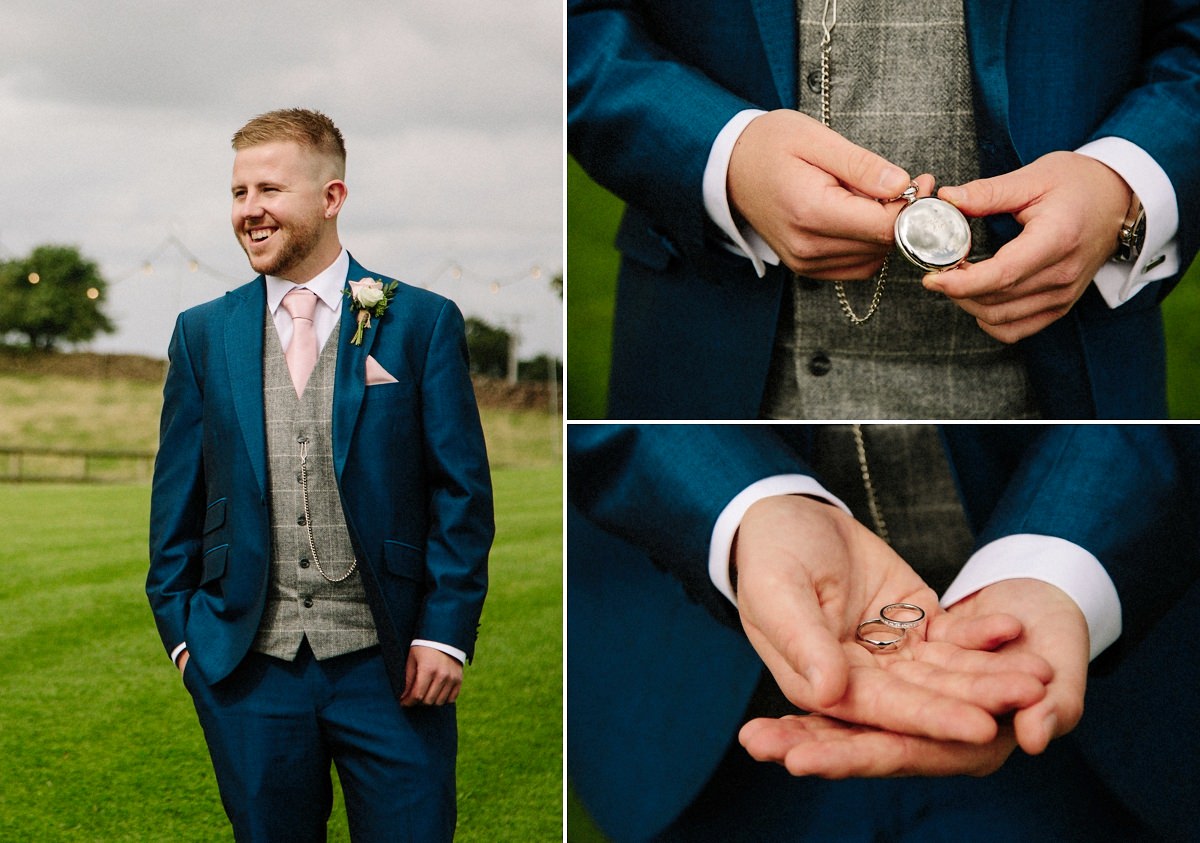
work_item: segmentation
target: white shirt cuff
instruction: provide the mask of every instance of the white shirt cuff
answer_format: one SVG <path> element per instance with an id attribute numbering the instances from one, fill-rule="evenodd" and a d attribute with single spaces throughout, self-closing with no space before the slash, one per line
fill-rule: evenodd
<path id="1" fill-rule="evenodd" d="M 709 217 L 730 240 L 724 246 L 731 251 L 750 259 L 759 278 L 765 275 L 765 264 L 778 265 L 781 260 L 751 226 L 737 227 L 729 205 L 727 187 L 728 168 L 733 149 L 740 135 L 751 121 L 767 112 L 755 109 L 747 109 L 738 113 L 726 124 L 713 142 L 702 181 L 704 205 Z"/>
<path id="2" fill-rule="evenodd" d="M 1115 587 L 1098 559 L 1080 546 L 1059 537 L 1030 534 L 1015 534 L 990 542 L 972 555 L 941 599 L 941 605 L 946 608 L 987 586 L 1008 579 L 1029 578 L 1052 584 L 1070 596 L 1083 612 L 1088 625 L 1090 648 L 1089 659 L 1094 659 L 1120 637 L 1122 626 L 1120 600 Z"/>
<path id="3" fill-rule="evenodd" d="M 187 649 L 187 643 L 183 642 L 173 649 L 170 655 L 171 661 L 178 666 L 178 660 L 183 651 Z"/>
<path id="4" fill-rule="evenodd" d="M 414 639 L 411 643 L 412 646 L 421 646 L 431 648 L 439 651 L 451 656 L 460 662 L 460 664 L 465 664 L 467 659 L 465 652 L 454 647 L 437 642 L 419 639 Z"/>
<path id="5" fill-rule="evenodd" d="M 1084 145 L 1077 152 L 1100 161 L 1122 177 L 1141 202 L 1146 214 L 1146 233 L 1143 248 L 1137 260 L 1132 264 L 1111 260 L 1102 266 L 1093 281 L 1110 307 L 1115 308 L 1132 298 L 1149 283 L 1178 274 L 1181 267 L 1176 237 L 1178 228 L 1178 208 L 1175 191 L 1168 176 L 1151 156 L 1137 145 L 1123 138 L 1104 137 Z"/>
<path id="6" fill-rule="evenodd" d="M 724 508 L 715 522 L 710 542 L 709 563 L 709 576 L 715 587 L 736 606 L 737 602 L 730 578 L 729 563 L 733 541 L 740 523 L 746 512 L 753 504 L 764 498 L 781 495 L 808 495 L 820 498 L 850 514 L 848 507 L 839 499 L 827 491 L 813 477 L 805 475 L 776 475 L 753 483 L 733 498 Z"/>

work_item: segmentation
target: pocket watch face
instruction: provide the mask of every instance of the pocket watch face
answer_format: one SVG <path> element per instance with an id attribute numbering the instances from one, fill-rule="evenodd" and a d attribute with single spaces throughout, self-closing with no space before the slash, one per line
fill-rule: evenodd
<path id="1" fill-rule="evenodd" d="M 927 271 L 942 271 L 955 267 L 968 256 L 971 246 L 971 234 L 969 224 L 961 212 L 951 204 L 934 197 L 926 197 L 914 201 L 901 210 L 895 222 L 895 238 L 900 251 L 910 262 Z"/>

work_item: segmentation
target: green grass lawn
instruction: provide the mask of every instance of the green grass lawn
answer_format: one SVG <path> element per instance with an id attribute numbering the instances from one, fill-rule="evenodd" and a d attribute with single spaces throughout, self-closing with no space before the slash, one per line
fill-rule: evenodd
<path id="1" fill-rule="evenodd" d="M 143 589 L 147 560 L 147 486 L 0 485 L 0 533 L 6 543 L 0 566 L 0 841 L 222 841 L 231 839 L 200 730 L 190 700 L 158 640 Z M 531 468 L 501 468 L 495 472 L 498 535 L 491 561 L 491 583 L 475 663 L 468 668 L 459 708 L 459 841 L 525 841 L 562 839 L 562 658 L 561 463 Z M 349 840 L 340 799 L 331 822 L 330 840 Z"/>
<path id="2" fill-rule="evenodd" d="M 611 340 L 612 315 L 618 256 L 612 245 L 622 203 L 591 181 L 574 160 L 569 158 L 567 177 L 567 217 L 568 269 L 566 290 L 568 367 L 567 382 L 568 417 L 574 419 L 602 418 L 605 413 Z M 1168 399 L 1172 419 L 1200 419 L 1200 261 L 1197 262 L 1163 305 L 1168 347 Z"/>

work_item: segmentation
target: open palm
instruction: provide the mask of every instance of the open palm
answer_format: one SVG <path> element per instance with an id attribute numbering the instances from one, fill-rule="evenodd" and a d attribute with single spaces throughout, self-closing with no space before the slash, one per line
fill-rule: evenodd
<path id="1" fill-rule="evenodd" d="M 845 721 L 898 733 L 975 744 L 991 742 L 998 734 L 997 715 L 1029 706 L 1041 699 L 1053 672 L 1045 660 L 1029 652 L 990 652 L 1022 634 L 1021 622 L 1006 614 L 984 614 L 955 623 L 955 636 L 939 641 L 940 626 L 952 622 L 938 606 L 935 594 L 900 556 L 869 530 L 834 507 L 799 495 L 760 500 L 744 517 L 734 547 L 739 609 L 746 634 L 785 695 L 799 708 Z M 856 629 L 862 621 L 877 616 L 881 606 L 897 602 L 910 602 L 926 609 L 926 623 L 908 631 L 904 645 L 896 652 L 871 650 L 856 641 Z"/>

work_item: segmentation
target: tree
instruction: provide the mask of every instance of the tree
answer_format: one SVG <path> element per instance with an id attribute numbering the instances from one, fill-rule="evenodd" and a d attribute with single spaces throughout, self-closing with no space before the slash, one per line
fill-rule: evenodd
<path id="1" fill-rule="evenodd" d="M 504 329 L 495 327 L 476 317 L 468 317 L 465 321 L 465 332 L 469 355 L 471 373 L 500 378 L 506 377 L 509 363 L 509 347 L 511 340 L 511 334 Z"/>
<path id="2" fill-rule="evenodd" d="M 28 257 L 0 264 L 0 337 L 15 333 L 27 337 L 30 348 L 52 349 L 59 340 L 74 343 L 90 340 L 98 333 L 112 333 L 116 328 L 102 310 L 107 285 L 94 262 L 85 259 L 74 246 L 44 245 L 35 248 Z"/>
<path id="3" fill-rule="evenodd" d="M 562 362 L 556 358 L 552 360 L 550 356 L 544 353 L 535 357 L 519 362 L 518 371 L 518 379 L 522 381 L 546 381 L 555 380 L 561 384 L 562 378 Z M 553 378 L 551 368 L 552 362 L 554 366 Z"/>

